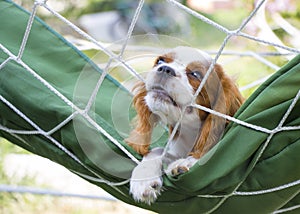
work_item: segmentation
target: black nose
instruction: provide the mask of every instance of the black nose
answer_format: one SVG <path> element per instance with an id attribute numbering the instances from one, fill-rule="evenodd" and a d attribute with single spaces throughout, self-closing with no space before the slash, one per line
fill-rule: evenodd
<path id="1" fill-rule="evenodd" d="M 171 76 L 176 76 L 175 70 L 172 68 L 168 66 L 164 65 L 165 66 L 162 66 L 157 69 L 158 73 L 165 74 L 167 74 Z"/>

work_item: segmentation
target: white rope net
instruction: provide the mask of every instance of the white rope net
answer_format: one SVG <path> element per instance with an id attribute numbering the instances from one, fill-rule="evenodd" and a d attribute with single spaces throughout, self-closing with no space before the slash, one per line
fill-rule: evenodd
<path id="1" fill-rule="evenodd" d="M 110 182 L 104 179 L 87 166 L 73 153 L 66 148 L 51 135 L 73 119 L 76 115 L 80 115 L 84 118 L 96 129 L 106 137 L 129 157 L 134 162 L 139 163 L 139 161 L 93 119 L 88 114 L 104 79 L 108 74 L 108 69 L 113 62 L 118 62 L 124 68 L 124 72 L 129 72 L 138 79 L 144 81 L 143 77 L 125 60 L 124 53 L 127 48 L 133 48 L 142 49 L 146 47 L 133 47 L 129 45 L 129 41 L 133 35 L 133 31 L 140 16 L 145 2 L 141 0 L 135 10 L 135 12 L 125 38 L 119 48 L 119 53 L 117 54 L 111 50 L 103 43 L 98 41 L 63 16 L 48 5 L 46 0 L 36 0 L 33 6 L 21 46 L 17 55 L 14 54 L 0 42 L 0 48 L 8 57 L 0 66 L 0 70 L 5 67 L 8 62 L 14 61 L 24 68 L 52 92 L 62 100 L 69 106 L 73 108 L 74 112 L 62 122 L 58 124 L 51 130 L 44 130 L 30 118 L 29 118 L 3 96 L 0 93 L 0 100 L 17 114 L 31 125 L 36 130 L 13 130 L 0 124 L 0 129 L 18 138 L 18 135 L 41 135 L 48 139 L 65 153 L 89 171 L 94 174 L 94 177 L 74 172 L 91 181 L 105 183 L 112 186 L 124 185 L 130 181 L 128 180 L 118 183 Z M 25 63 L 22 59 L 26 45 L 31 33 L 33 22 L 38 10 L 42 8 L 46 10 L 61 21 L 65 25 L 69 27 L 83 38 L 88 46 L 99 50 L 109 57 L 109 59 L 85 108 L 80 108 L 65 96 L 46 80 L 42 78 L 39 74 Z M 238 28 L 231 30 L 217 23 L 175 0 L 166 0 L 167 3 L 176 7 L 190 15 L 226 34 L 225 38 L 217 51 L 206 51 L 210 54 L 214 56 L 214 61 L 204 78 L 196 93 L 196 95 L 200 92 L 205 82 L 213 69 L 213 65 L 218 61 L 220 57 L 228 55 L 234 56 L 238 59 L 245 56 L 252 57 L 261 63 L 273 70 L 277 70 L 281 67 L 267 59 L 267 56 L 282 56 L 289 59 L 295 55 L 300 53 L 298 49 L 286 46 L 279 42 L 274 42 L 253 36 L 243 32 L 244 29 L 254 16 L 264 9 L 266 2 L 265 0 L 260 1 L 246 19 L 240 24 Z M 289 108 L 281 120 L 277 127 L 271 130 L 263 127 L 248 123 L 220 113 L 208 108 L 192 103 L 192 106 L 224 118 L 240 125 L 254 129 L 269 135 L 268 139 L 264 144 L 261 154 L 257 157 L 256 162 L 258 161 L 267 146 L 274 135 L 279 132 L 289 130 L 300 130 L 300 126 L 282 126 L 300 98 L 300 90 L 299 90 Z M 233 38 L 243 38 L 264 45 L 276 47 L 277 52 L 265 53 L 257 53 L 253 51 L 229 51 L 224 49 Z M 200 195 L 197 197 L 212 198 L 219 197 L 223 199 L 209 212 L 212 212 L 222 205 L 230 196 L 257 195 L 273 192 L 295 186 L 300 184 L 300 180 L 297 180 L 274 188 L 251 192 L 241 192 L 237 190 L 243 182 L 240 183 L 231 194 L 225 195 Z M 247 90 L 263 83 L 269 76 L 267 76 L 240 87 L 241 91 Z M 276 211 L 275 213 L 279 213 L 299 208 L 300 205 Z M 76 43 L 81 49 L 85 49 L 84 45 L 78 45 L 81 41 L 77 40 Z M 179 121 L 173 131 L 173 137 L 178 127 Z"/>

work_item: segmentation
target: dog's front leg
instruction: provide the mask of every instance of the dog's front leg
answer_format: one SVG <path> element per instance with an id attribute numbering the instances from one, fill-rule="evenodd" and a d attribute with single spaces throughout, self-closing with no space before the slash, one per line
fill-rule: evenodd
<path id="1" fill-rule="evenodd" d="M 151 150 L 148 154 L 144 156 L 142 160 L 134 169 L 132 173 L 130 184 L 130 192 L 135 200 L 149 204 L 155 201 L 160 194 L 162 189 L 162 159 L 161 155 L 164 149 L 161 148 L 156 148 Z"/>

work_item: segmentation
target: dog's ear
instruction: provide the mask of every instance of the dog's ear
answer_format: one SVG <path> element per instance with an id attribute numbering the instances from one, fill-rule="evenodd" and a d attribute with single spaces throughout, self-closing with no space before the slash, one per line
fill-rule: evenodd
<path id="1" fill-rule="evenodd" d="M 144 82 L 140 82 L 133 88 L 136 93 L 133 99 L 133 104 L 137 112 L 137 115 L 135 119 L 135 129 L 131 131 L 130 135 L 129 136 L 125 141 L 138 153 L 142 155 L 148 154 L 149 150 L 149 146 L 151 142 L 151 136 L 152 132 L 155 122 L 155 118 L 152 113 L 147 106 L 145 102 L 145 97 L 147 93 Z"/>
<path id="2" fill-rule="evenodd" d="M 207 84 L 213 85 L 215 87 L 205 86 L 206 90 L 215 90 L 207 93 L 214 97 L 213 102 L 209 102 L 213 105 L 211 108 L 216 111 L 226 115 L 233 116 L 242 104 L 244 100 L 237 87 L 233 80 L 225 74 L 221 66 L 216 64 L 212 73 L 208 80 Z M 199 158 L 209 151 L 219 140 L 222 135 L 226 125 L 229 121 L 221 117 L 209 113 L 203 123 L 200 134 L 193 151 L 191 154 L 196 158 Z"/>
<path id="3" fill-rule="evenodd" d="M 221 82 L 221 94 L 222 98 L 217 100 L 220 100 L 220 102 L 216 102 L 214 109 L 224 114 L 231 116 L 233 116 L 240 107 L 244 101 L 244 99 L 235 83 L 230 77 L 225 74 L 222 67 L 218 64 L 215 65 L 215 70 Z"/>

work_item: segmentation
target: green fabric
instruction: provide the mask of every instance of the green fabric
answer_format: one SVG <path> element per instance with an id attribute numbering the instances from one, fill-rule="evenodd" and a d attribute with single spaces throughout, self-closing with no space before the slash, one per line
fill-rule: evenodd
<path id="1" fill-rule="evenodd" d="M 134 202 L 129 193 L 129 184 L 116 187 L 104 184 L 93 182 L 116 197 L 128 203 L 161 213 L 204 213 L 212 209 L 224 199 L 222 198 L 206 198 L 205 195 L 228 195 L 242 182 L 238 189 L 239 192 L 256 191 L 277 187 L 300 179 L 300 130 L 278 132 L 271 139 L 266 148 L 264 147 L 268 134 L 235 124 L 230 124 L 220 143 L 215 147 L 204 157 L 187 173 L 177 178 L 164 176 L 164 191 L 156 203 L 151 206 Z M 40 20 L 36 19 L 29 37 L 22 60 L 40 76 L 48 82 L 68 99 L 81 108 L 85 106 L 101 72 L 88 58 Z M 103 178 L 113 182 L 123 181 L 129 178 L 132 170 L 135 165 L 124 153 L 97 130 L 92 127 L 85 118 L 77 114 L 51 136 L 79 158 L 82 163 Z M 43 130 L 48 131 L 69 117 L 75 111 L 19 64 L 10 60 L 0 71 L 0 95 L 14 105 Z M 299 55 L 277 72 L 258 89 L 240 109 L 236 116 L 240 120 L 270 129 L 274 129 L 284 115 L 300 87 L 300 57 Z M 228 197 L 213 213 L 269 213 L 282 208 L 287 208 L 300 204 L 299 184 L 279 191 L 264 194 L 249 196 L 236 195 Z M 52 141 L 41 135 L 33 135 L 11 134 L 2 130 L 0 136 L 34 153 L 50 159 L 73 171 L 95 177 L 88 169 L 79 164 L 55 145 Z M 123 142 L 123 138 L 114 126 L 111 110 L 114 95 L 118 92 L 130 100 L 130 94 L 111 77 L 107 75 L 100 89 L 90 115 L 105 130 L 132 153 L 135 157 L 140 158 Z M 0 5 L 0 43 L 9 49 L 12 53 L 17 54 L 27 25 L 28 13 L 11 2 L 1 0 Z M 5 104 L 0 101 L 0 125 L 15 130 L 36 130 L 31 125 L 19 116 Z M 283 126 L 300 126 L 300 102 L 298 101 L 295 107 L 289 115 Z M 0 63 L 7 59 L 9 55 L 0 50 Z M 158 143 L 165 144 L 165 138 L 161 138 Z M 118 106 L 122 112 L 124 106 Z M 296 209 L 291 213 L 297 213 Z"/>

